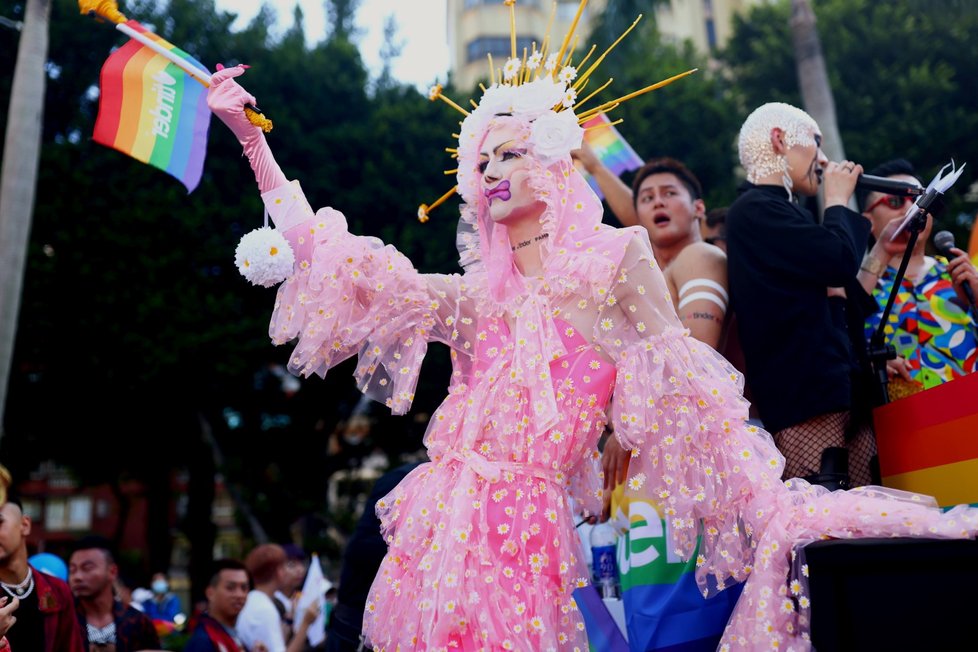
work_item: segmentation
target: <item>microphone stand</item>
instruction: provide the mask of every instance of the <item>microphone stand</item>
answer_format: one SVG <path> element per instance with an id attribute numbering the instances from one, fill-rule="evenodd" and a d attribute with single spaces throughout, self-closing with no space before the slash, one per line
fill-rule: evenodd
<path id="1" fill-rule="evenodd" d="M 889 381 L 886 362 L 897 357 L 896 350 L 892 344 L 886 343 L 885 330 L 893 305 L 901 287 L 914 248 L 920 234 L 927 225 L 927 214 L 932 205 L 943 194 L 934 189 L 928 189 L 911 208 L 915 212 L 908 220 L 903 228 L 909 231 L 909 239 L 899 267 L 895 276 L 878 326 L 870 340 L 867 353 L 879 385 L 882 404 L 889 403 L 888 385 Z"/>

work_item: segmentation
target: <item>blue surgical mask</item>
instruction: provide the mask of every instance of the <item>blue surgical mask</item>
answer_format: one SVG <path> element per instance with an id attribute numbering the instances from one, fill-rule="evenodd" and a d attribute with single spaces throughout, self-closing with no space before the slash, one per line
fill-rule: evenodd
<path id="1" fill-rule="evenodd" d="M 165 594 L 168 590 L 168 585 L 167 581 L 162 579 L 152 581 L 151 587 L 154 592 L 158 594 Z"/>

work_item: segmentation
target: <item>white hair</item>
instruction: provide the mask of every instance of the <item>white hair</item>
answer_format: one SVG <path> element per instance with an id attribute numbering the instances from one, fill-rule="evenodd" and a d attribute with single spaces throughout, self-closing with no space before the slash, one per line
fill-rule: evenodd
<path id="1" fill-rule="evenodd" d="M 748 181 L 755 183 L 760 179 L 774 173 L 781 172 L 779 158 L 774 152 L 770 136 L 772 129 L 779 128 L 783 131 L 785 143 L 788 147 L 799 145 L 812 145 L 816 144 L 815 135 L 820 130 L 814 119 L 804 111 L 789 104 L 773 102 L 758 107 L 747 117 L 740 130 L 738 146 L 740 161 L 746 172 Z"/>

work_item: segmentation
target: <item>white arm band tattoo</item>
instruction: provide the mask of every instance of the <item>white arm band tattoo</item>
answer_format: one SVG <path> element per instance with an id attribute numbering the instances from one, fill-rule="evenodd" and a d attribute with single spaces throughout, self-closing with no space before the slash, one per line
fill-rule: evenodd
<path id="1" fill-rule="evenodd" d="M 710 279 L 704 278 L 697 278 L 689 281 L 682 286 L 679 291 L 680 302 L 677 309 L 681 309 L 693 301 L 701 299 L 709 300 L 719 306 L 725 315 L 727 307 L 728 297 L 726 290 L 718 283 Z M 700 291 L 687 294 L 691 289 L 696 287 L 705 287 L 708 291 Z"/>
<path id="2" fill-rule="evenodd" d="M 695 292 L 683 298 L 678 305 L 677 310 L 681 309 L 690 303 L 697 300 L 702 299 L 710 301 L 717 305 L 725 315 L 727 305 L 720 297 L 708 292 L 702 291 L 700 292 Z"/>

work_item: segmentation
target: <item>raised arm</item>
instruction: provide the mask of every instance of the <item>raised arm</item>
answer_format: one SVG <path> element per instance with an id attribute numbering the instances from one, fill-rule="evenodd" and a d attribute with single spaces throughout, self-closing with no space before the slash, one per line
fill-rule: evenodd
<path id="1" fill-rule="evenodd" d="M 235 134 L 250 162 L 270 218 L 295 253 L 295 266 L 279 288 L 268 332 L 275 345 L 298 340 L 288 364 L 289 370 L 297 375 L 322 374 L 354 354 L 360 359 L 354 373 L 359 389 L 369 396 L 388 405 L 396 413 L 404 413 L 412 402 L 421 362 L 431 340 L 443 341 L 454 350 L 457 376 L 464 381 L 475 338 L 474 301 L 467 301 L 469 289 L 460 276 L 420 274 L 403 254 L 375 238 L 350 234 L 344 215 L 328 207 L 314 212 L 297 181 L 289 182 L 276 162 L 260 129 L 249 122 L 243 107 L 256 99 L 234 80 L 245 72 L 245 67 L 223 68 L 213 75 L 207 101 L 211 109 Z"/>
<path id="2" fill-rule="evenodd" d="M 260 191 L 264 193 L 286 184 L 287 180 L 274 158 L 261 129 L 251 123 L 245 115 L 244 108 L 246 104 L 256 105 L 256 99 L 233 79 L 245 73 L 247 66 L 242 65 L 226 68 L 218 64 L 218 70 L 212 77 L 207 99 L 209 108 L 234 134 L 242 146 L 254 172 Z"/>
<path id="3" fill-rule="evenodd" d="M 638 226 L 638 221 L 634 205 L 632 189 L 602 163 L 589 145 L 585 142 L 580 149 L 571 152 L 573 158 L 581 162 L 587 172 L 595 179 L 615 217 L 625 226 Z"/>

